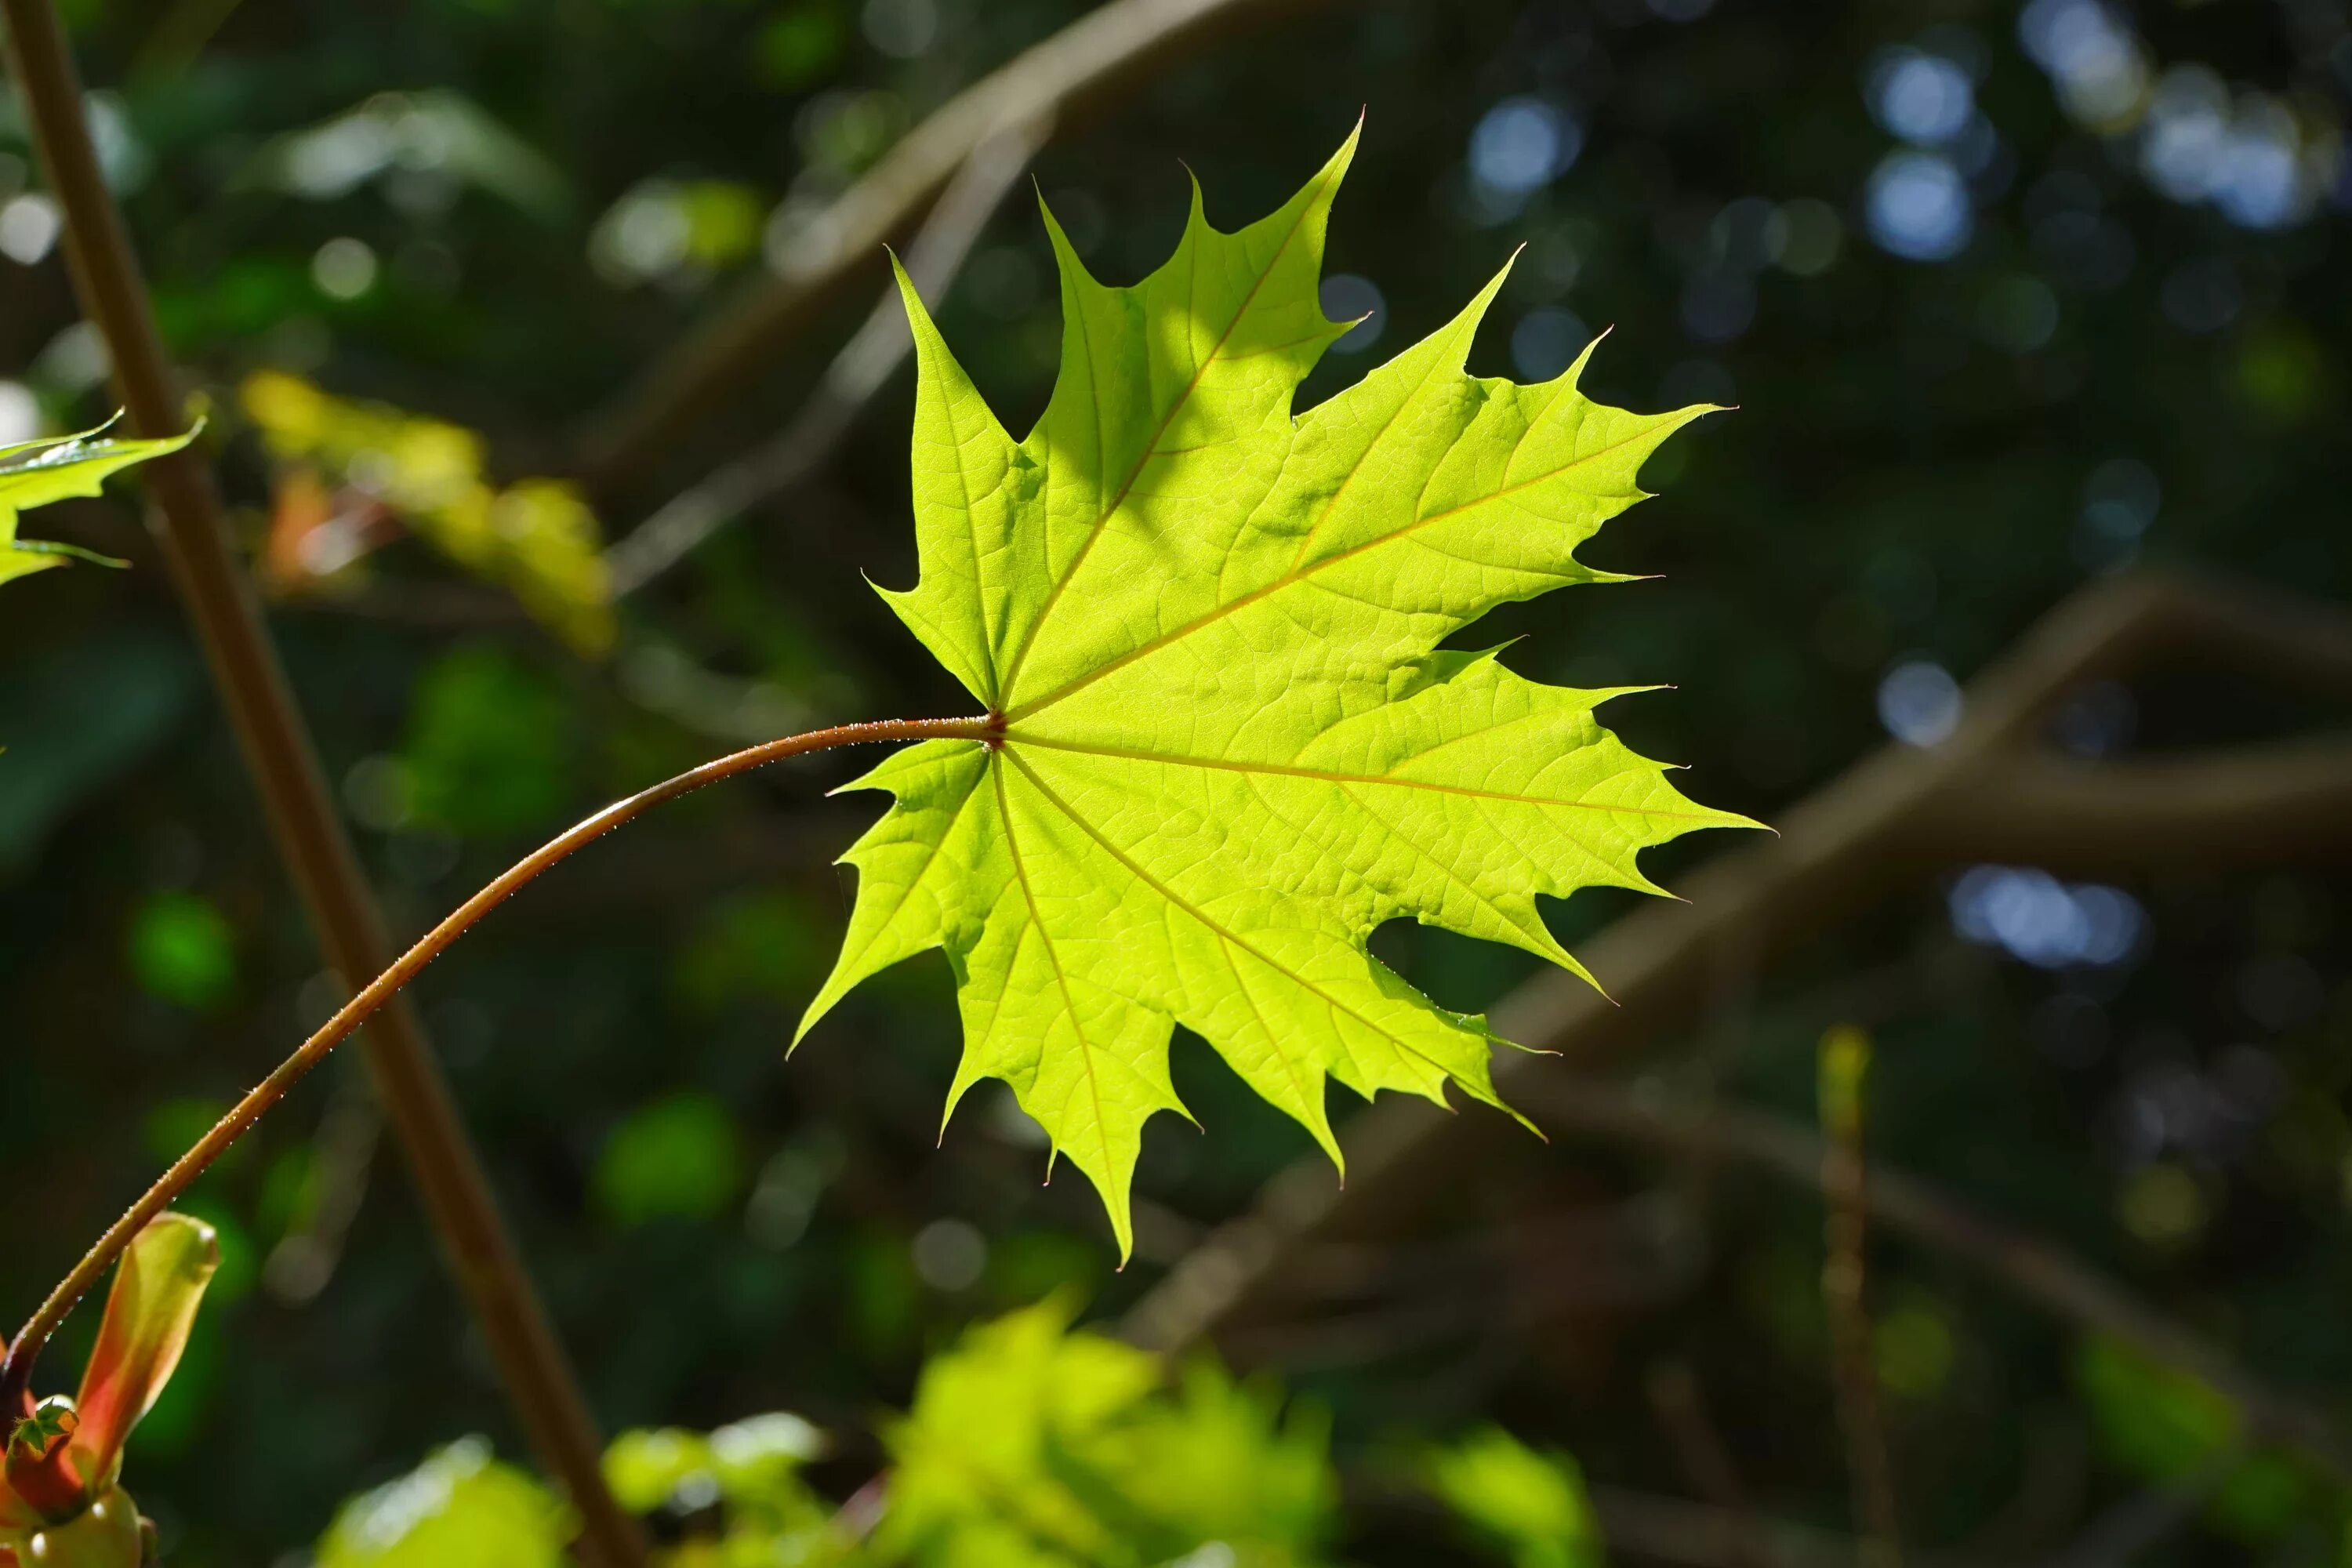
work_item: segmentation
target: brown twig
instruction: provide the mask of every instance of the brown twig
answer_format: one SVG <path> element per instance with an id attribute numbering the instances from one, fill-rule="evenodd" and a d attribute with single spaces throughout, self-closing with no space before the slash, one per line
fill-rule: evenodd
<path id="1" fill-rule="evenodd" d="M 2352 617 L 2303 602 L 2143 576 L 2110 580 L 2069 599 L 1967 689 L 1967 717 L 1954 737 L 1928 751 L 1891 745 L 1787 813 L 1779 837 L 1723 857 L 1685 880 L 1687 901 L 1653 906 L 1610 927 L 1581 954 L 1616 1005 L 1566 974 L 1544 973 L 1506 997 L 1489 1015 L 1500 1036 L 1588 1063 L 1673 1036 L 1704 1004 L 1726 948 L 1769 949 L 1848 917 L 1923 876 L 2002 852 L 2014 827 L 1982 824 L 1971 805 L 2012 774 L 2032 781 L 2030 747 L 2053 711 L 2085 682 L 2128 674 L 2163 658 L 2201 658 L 2335 694 L 2352 694 Z M 1284 1272 L 1318 1239 L 1391 1233 L 1449 1187 L 1448 1168 L 1475 1158 L 1484 1134 L 1475 1117 L 1436 1117 L 1425 1107 L 1396 1102 L 1371 1107 L 1349 1126 L 1349 1184 L 1339 1190 L 1326 1162 L 1306 1159 L 1265 1185 L 1255 1210 L 1225 1225 L 1130 1310 L 1125 1331 L 1139 1342 L 1171 1350 L 1192 1342 L 1279 1296 Z M 2208 864 L 2258 864 L 2284 848 L 2263 826 L 2288 800 L 2242 786 L 2205 801 L 2226 815 L 2198 836 Z M 2106 871 L 2168 868 L 2177 861 L 2172 841 L 2087 832 L 2083 842 L 2113 856 Z M 2301 773 L 2276 784 L 2293 795 L 2297 820 L 2341 848 L 2352 814 L 2330 819 L 2311 802 L 2327 792 Z M 1559 1062 L 1507 1053 L 1496 1072 L 1505 1094 L 1525 1100 L 1564 1071 Z M 2160 792 L 2158 764 L 2133 764 L 2111 776 Z M 1982 842 L 1962 836 L 1972 821 L 1988 834 Z M 2239 784 L 2260 783 L 2247 768 Z"/>
<path id="2" fill-rule="evenodd" d="M 674 498 L 605 552 L 614 596 L 625 596 L 666 572 L 730 519 L 802 483 L 821 469 L 866 404 L 879 391 L 913 345 L 898 290 L 893 286 L 829 366 L 806 404 L 775 436 Z M 944 294 L 969 252 L 1050 131 L 1050 120 L 1042 118 L 1000 128 L 974 147 L 908 248 L 906 265 L 919 291 L 935 300 Z"/>
<path id="3" fill-rule="evenodd" d="M 583 1551 L 594 1568 L 636 1568 L 646 1557 L 634 1521 L 614 1501 L 602 1478 L 600 1443 L 574 1377 L 504 1225 L 484 1173 L 413 1011 L 394 1007 L 369 1033 L 369 1062 L 450 1264 L 465 1289 L 511 1400 L 541 1458 L 581 1515 Z M 330 966 L 349 982 L 381 970 L 391 947 L 337 814 L 305 726 L 233 555 L 210 475 L 198 451 L 183 449 L 147 468 L 152 523 L 262 796 L 280 853 L 295 879 Z M 184 406 L 155 328 L 141 270 L 90 142 L 79 77 L 51 0 L 5 0 L 10 62 L 24 99 L 47 180 L 63 212 L 67 255 L 78 295 L 105 340 L 129 425 L 141 437 L 165 437 L 185 427 Z M 13 1346 L 1 1382 L 22 1390 L 47 1331 Z"/>
<path id="4" fill-rule="evenodd" d="M 486 914 L 570 855 L 656 805 L 782 759 L 851 744 L 947 738 L 982 740 L 992 733 L 992 720 L 977 717 L 848 724 L 773 741 L 709 762 L 608 806 L 547 842 L 478 891 L 382 972 L 230 1110 L 115 1222 L 47 1298 L 16 1338 L 0 1372 L 0 1401 L 21 1390 L 34 1360 L 74 1305 L 94 1287 L 135 1236 L 341 1041 L 383 1010 L 411 980 Z"/>
<path id="5" fill-rule="evenodd" d="M 2233 748 L 2215 754 L 2155 760 L 2094 763 L 2052 757 L 2020 758 L 1963 789 L 1950 790 L 1912 829 L 1921 840 L 1964 846 L 1972 859 L 2035 865 L 2060 874 L 2095 874 L 2159 863 L 2174 871 L 2285 860 L 2352 847 L 2352 740 L 2311 739 Z"/>
<path id="6" fill-rule="evenodd" d="M 1120 89 L 1226 25 L 1259 20 L 1301 6 L 1307 0 L 1110 0 L 960 93 L 924 120 L 841 197 L 802 226 L 774 269 L 650 368 L 615 404 L 594 417 L 578 445 L 581 472 L 600 493 L 621 489 L 676 443 L 687 429 L 775 361 L 781 344 L 824 312 L 843 289 L 877 266 L 883 246 L 916 223 L 976 147 L 1005 127 L 1044 121 L 1066 128 L 1097 105 L 1116 101 Z"/>

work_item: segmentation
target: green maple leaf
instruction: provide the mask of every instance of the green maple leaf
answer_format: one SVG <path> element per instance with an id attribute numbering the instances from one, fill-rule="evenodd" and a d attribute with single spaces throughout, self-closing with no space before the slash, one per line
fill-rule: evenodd
<path id="1" fill-rule="evenodd" d="M 181 436 L 156 439 L 106 439 L 95 430 L 58 439 L 38 440 L 0 447 L 0 584 L 78 559 L 120 567 L 126 563 L 64 543 L 18 539 L 16 532 L 19 513 L 59 500 L 98 496 L 105 479 L 124 468 L 184 447 L 196 432 L 193 430 Z"/>
<path id="2" fill-rule="evenodd" d="M 1465 375 L 1464 359 L 1500 275 L 1451 323 L 1328 402 L 1294 418 L 1296 387 L 1347 324 L 1325 320 L 1318 289 L 1326 217 L 1355 136 L 1278 212 L 1232 235 L 1209 226 L 1197 192 L 1175 257 L 1132 289 L 1097 284 L 1047 213 L 1066 318 L 1060 376 L 1037 427 L 1016 443 L 984 405 L 900 273 L 919 370 L 913 453 L 919 585 L 885 598 L 999 721 L 1000 740 L 924 742 L 847 786 L 891 791 L 897 804 L 845 857 L 861 874 L 845 945 L 801 1034 L 859 981 L 915 952 L 943 946 L 956 973 L 966 1045 L 948 1110 L 982 1077 L 997 1077 L 1102 1193 L 1123 1253 L 1131 1246 L 1129 1189 L 1146 1120 L 1182 1110 L 1167 1070 L 1171 1026 L 1181 1022 L 1339 1160 L 1325 1105 L 1328 1079 L 1366 1096 L 1392 1088 L 1444 1102 L 1447 1085 L 1497 1107 L 1486 1021 L 1439 1008 L 1365 952 L 1372 929 L 1400 916 L 1520 947 L 1582 974 L 1538 916 L 1536 900 L 1601 884 L 1659 891 L 1636 868 L 1637 851 L 1694 828 L 1748 824 L 1690 802 L 1594 720 L 1596 705 L 1618 693 L 1534 684 L 1486 652 L 1441 651 L 1439 642 L 1496 605 L 1570 584 L 1623 580 L 1575 562 L 1574 548 L 1642 495 L 1636 471 L 1666 437 L 1709 408 L 1639 416 L 1591 402 L 1576 387 L 1584 363 L 1538 386 Z"/>

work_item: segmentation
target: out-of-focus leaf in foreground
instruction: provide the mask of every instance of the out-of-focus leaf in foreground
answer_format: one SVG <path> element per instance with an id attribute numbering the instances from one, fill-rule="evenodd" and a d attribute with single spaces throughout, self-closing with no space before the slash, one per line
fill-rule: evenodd
<path id="1" fill-rule="evenodd" d="M 1147 1568 L 1218 1544 L 1217 1560 L 1253 1568 L 1295 1568 L 1314 1562 L 1337 1509 L 1325 1422 L 1311 1413 L 1285 1413 L 1276 1392 L 1234 1384 L 1211 1364 L 1195 1365 L 1170 1390 L 1163 1365 L 1150 1354 L 1101 1335 L 1068 1328 L 1068 1307 L 1050 1300 L 970 1331 L 958 1347 L 926 1364 L 911 1413 L 888 1434 L 895 1463 L 887 1512 L 876 1539 L 885 1556 L 942 1563 L 984 1562 L 1013 1568 Z"/>
<path id="2" fill-rule="evenodd" d="M 1433 1492 L 1475 1535 L 1503 1552 L 1515 1568 L 1601 1568 L 1604 1555 L 1577 1464 L 1566 1455 L 1534 1451 L 1500 1428 L 1489 1427 L 1431 1456 L 1428 1477 Z"/>
<path id="3" fill-rule="evenodd" d="M 486 443 L 473 430 L 385 405 L 337 398 L 294 375 L 268 370 L 248 377 L 240 390 L 240 403 L 279 466 L 275 528 L 267 563 L 269 584 L 284 592 L 331 582 L 404 526 L 469 572 L 508 588 L 529 613 L 584 655 L 608 652 L 614 632 L 599 522 L 576 485 L 551 478 L 524 478 L 500 488 L 488 479 Z"/>
<path id="4" fill-rule="evenodd" d="M 345 1503 L 315 1552 L 316 1568 L 559 1568 L 568 1561 L 563 1545 L 571 1531 L 562 1507 L 531 1477 L 493 1458 L 486 1440 L 471 1436 L 439 1449 L 414 1471 Z"/>
<path id="5" fill-rule="evenodd" d="M 925 1365 L 912 1410 L 886 1432 L 893 1465 L 881 1488 L 844 1508 L 812 1486 L 804 1468 L 825 1449 L 821 1433 L 790 1413 L 759 1415 L 706 1433 L 674 1427 L 622 1432 L 608 1447 L 604 1466 L 616 1500 L 648 1521 L 659 1568 L 746 1568 L 785 1563 L 809 1568 L 1145 1568 L 1218 1563 L 1231 1568 L 1318 1568 L 1337 1515 L 1338 1484 L 1329 1461 L 1327 1424 L 1316 1414 L 1289 1409 L 1274 1387 L 1236 1384 L 1210 1363 L 1196 1364 L 1171 1385 L 1162 1364 L 1145 1352 L 1071 1326 L 1068 1305 L 1054 1300 L 976 1327 Z M 317 1568 L 537 1568 L 561 1562 L 569 1520 L 538 1481 L 494 1460 L 479 1437 L 436 1453 L 415 1472 L 347 1503 L 317 1550 Z M 878 1523 L 865 1505 L 880 1499 Z"/>

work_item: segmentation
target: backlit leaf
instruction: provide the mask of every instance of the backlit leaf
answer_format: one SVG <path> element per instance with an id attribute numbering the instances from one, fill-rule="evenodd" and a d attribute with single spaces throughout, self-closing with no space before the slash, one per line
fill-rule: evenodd
<path id="1" fill-rule="evenodd" d="M 1535 902 L 1599 884 L 1657 891 L 1635 865 L 1639 850 L 1695 828 L 1744 821 L 1690 803 L 1593 716 L 1619 690 L 1577 691 L 1530 682 L 1497 657 L 1438 645 L 1500 604 L 1617 576 L 1579 563 L 1575 548 L 1635 500 L 1643 460 L 1706 407 L 1638 416 L 1592 402 L 1577 388 L 1585 360 L 1537 386 L 1466 375 L 1464 359 L 1500 275 L 1451 323 L 1322 405 L 1293 416 L 1297 384 L 1347 324 L 1326 321 L 1317 298 L 1326 219 L 1354 138 L 1280 211 L 1232 235 L 1210 227 L 1198 194 L 1174 258 L 1132 289 L 1097 283 L 1048 215 L 1066 321 L 1060 376 L 1038 426 L 1015 442 L 982 400 L 902 277 L 919 367 L 913 458 L 919 584 L 885 597 L 1002 726 L 1002 741 L 931 741 L 892 756 L 856 786 L 891 791 L 897 805 L 847 855 L 861 877 L 845 950 L 802 1028 L 866 976 L 915 952 L 943 946 L 957 974 L 966 1044 L 949 1107 L 982 1077 L 998 1077 L 1104 1194 L 1122 1250 L 1129 1247 L 1129 1189 L 1145 1121 L 1181 1108 L 1168 1074 L 1170 1032 L 1181 1022 L 1339 1159 L 1326 1108 L 1327 1081 L 1444 1100 L 1448 1087 L 1496 1106 L 1486 1022 L 1439 1007 L 1365 952 L 1373 928 L 1401 916 L 1519 947 L 1580 973 Z"/>

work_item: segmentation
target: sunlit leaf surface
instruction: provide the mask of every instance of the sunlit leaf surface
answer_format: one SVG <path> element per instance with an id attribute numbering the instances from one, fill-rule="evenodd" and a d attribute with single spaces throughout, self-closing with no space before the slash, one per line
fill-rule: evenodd
<path id="1" fill-rule="evenodd" d="M 807 1014 L 813 1023 L 860 980 L 912 953 L 943 946 L 957 973 L 966 1042 L 950 1107 L 980 1078 L 998 1077 L 1102 1193 L 1123 1251 L 1131 1244 L 1128 1193 L 1145 1121 L 1180 1105 L 1167 1070 L 1171 1029 L 1181 1022 L 1337 1158 L 1326 1083 L 1496 1103 L 1486 1022 L 1439 1007 L 1365 952 L 1372 929 L 1400 916 L 1515 945 L 1581 973 L 1545 926 L 1535 900 L 1601 884 L 1656 891 L 1635 865 L 1639 850 L 1693 829 L 1744 820 L 1693 804 L 1598 723 L 1593 710 L 1612 695 L 1532 683 L 1490 652 L 1442 651 L 1440 643 L 1497 605 L 1617 577 L 1578 563 L 1575 549 L 1633 500 L 1643 458 L 1706 407 L 1639 416 L 1594 403 L 1577 389 L 1584 361 L 1535 386 L 1465 374 L 1464 358 L 1500 276 L 1450 324 L 1322 405 L 1293 417 L 1298 382 L 1349 324 L 1326 321 L 1317 295 L 1326 219 L 1354 138 L 1281 210 L 1232 235 L 1211 227 L 1196 197 L 1175 257 L 1132 289 L 1097 283 L 1050 218 L 1065 322 L 1060 374 L 1045 416 L 1024 441 L 1003 430 L 907 286 L 919 368 L 913 460 L 920 583 L 885 595 L 929 649 L 1003 724 L 1002 742 L 934 741 L 898 753 L 860 781 L 898 802 L 849 854 L 861 880 L 840 962 Z"/>

